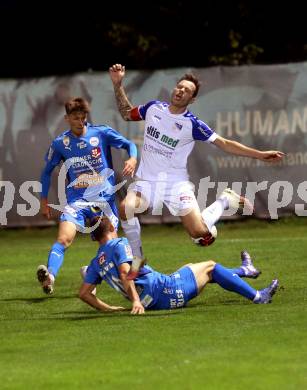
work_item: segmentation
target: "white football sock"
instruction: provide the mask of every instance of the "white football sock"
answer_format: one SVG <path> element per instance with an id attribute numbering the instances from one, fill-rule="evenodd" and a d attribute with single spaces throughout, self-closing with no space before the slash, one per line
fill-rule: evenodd
<path id="1" fill-rule="evenodd" d="M 131 270 L 134 271 L 139 271 L 141 267 L 141 266 L 143 263 L 143 259 L 139 257 L 135 257 L 137 256 L 133 257 L 133 260 L 131 266 Z"/>
<path id="2" fill-rule="evenodd" d="M 213 225 L 215 225 L 222 215 L 225 209 L 229 208 L 229 203 L 227 197 L 223 197 L 218 199 L 212 204 L 208 207 L 204 209 L 201 213 L 202 218 L 209 231 L 211 231 Z"/>
<path id="3" fill-rule="evenodd" d="M 128 221 L 121 220 L 121 225 L 128 240 L 132 249 L 133 256 L 139 257 L 139 258 L 143 259 L 142 245 L 141 240 L 141 229 L 140 224 L 138 218 L 134 217 L 134 218 L 127 220 Z"/>
<path id="4" fill-rule="evenodd" d="M 261 295 L 259 291 L 257 289 L 256 294 L 255 298 L 254 296 L 253 302 L 256 303 L 260 300 Z"/>

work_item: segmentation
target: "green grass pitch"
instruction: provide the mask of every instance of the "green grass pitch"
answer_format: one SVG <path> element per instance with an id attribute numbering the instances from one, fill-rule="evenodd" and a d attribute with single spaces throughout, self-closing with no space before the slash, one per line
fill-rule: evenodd
<path id="1" fill-rule="evenodd" d="M 235 294 L 224 291 L 216 285 L 208 285 L 202 295 L 191 301 L 187 308 L 172 311 L 148 312 L 143 316 L 133 317 L 128 312 L 102 314 L 87 306 L 76 297 L 81 282 L 79 268 L 90 260 L 96 252 L 96 244 L 90 241 L 88 235 L 78 235 L 73 245 L 67 252 L 64 264 L 57 278 L 54 297 L 44 296 L 36 280 L 36 268 L 41 263 L 46 263 L 46 256 L 56 235 L 56 229 L 0 230 L 1 261 L 0 266 L 0 367 L 1 389 L 233 389 L 238 390 L 307 389 L 307 219 L 302 217 L 271 222 L 251 220 L 218 224 L 218 238 L 213 246 L 206 248 L 194 246 L 181 226 L 143 226 L 143 243 L 150 265 L 163 273 L 173 272 L 183 264 L 211 259 L 230 267 L 238 266 L 241 249 L 247 249 L 254 259 L 255 265 L 262 270 L 262 275 L 250 283 L 257 288 L 264 288 L 275 277 L 279 277 L 281 287 L 270 305 L 255 305 Z M 129 307 L 129 303 L 106 285 L 101 285 L 97 292 L 106 302 Z"/>

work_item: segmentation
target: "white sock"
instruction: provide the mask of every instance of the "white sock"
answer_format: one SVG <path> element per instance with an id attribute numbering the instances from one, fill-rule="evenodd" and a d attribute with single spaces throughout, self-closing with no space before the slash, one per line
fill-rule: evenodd
<path id="1" fill-rule="evenodd" d="M 127 221 L 121 220 L 121 225 L 128 240 L 132 249 L 132 251 L 133 255 L 142 259 L 143 259 L 142 245 L 141 240 L 141 229 L 140 224 L 138 218 L 135 217 Z"/>
<path id="2" fill-rule="evenodd" d="M 257 303 L 259 301 L 260 297 L 260 292 L 257 290 L 255 298 L 254 297 L 253 302 Z"/>
<path id="3" fill-rule="evenodd" d="M 135 271 L 139 271 L 141 267 L 142 262 L 143 264 L 143 259 L 139 257 L 133 257 L 133 260 L 131 266 L 131 270 Z"/>
<path id="4" fill-rule="evenodd" d="M 211 231 L 213 225 L 215 225 L 222 215 L 225 209 L 228 208 L 228 199 L 225 197 L 217 199 L 213 204 L 212 204 L 201 212 L 201 215 L 203 220 L 209 231 Z"/>

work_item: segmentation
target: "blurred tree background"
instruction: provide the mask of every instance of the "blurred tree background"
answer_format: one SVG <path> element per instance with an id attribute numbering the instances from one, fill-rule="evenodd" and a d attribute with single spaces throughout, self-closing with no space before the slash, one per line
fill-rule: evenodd
<path id="1" fill-rule="evenodd" d="M 78 72 L 107 70 L 110 65 L 116 62 L 124 63 L 130 69 L 154 69 L 189 66 L 196 67 L 206 67 L 216 65 L 271 64 L 303 61 L 307 60 L 307 32 L 304 2 L 294 1 L 285 3 L 267 0 L 227 0 L 181 0 L 131 1 L 127 2 L 117 1 L 57 1 L 52 2 L 12 0 L 0 0 L 1 22 L 0 26 L 2 53 L 2 61 L 0 69 L 0 77 L 37 77 L 51 75 L 61 75 Z"/>

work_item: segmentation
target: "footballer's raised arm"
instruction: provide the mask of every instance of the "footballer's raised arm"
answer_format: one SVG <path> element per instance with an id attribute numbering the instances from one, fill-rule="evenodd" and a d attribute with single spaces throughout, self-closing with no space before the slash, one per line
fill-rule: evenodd
<path id="1" fill-rule="evenodd" d="M 122 81 L 125 75 L 125 66 L 118 64 L 114 64 L 109 68 L 109 72 L 111 80 L 113 84 L 114 92 L 118 109 L 123 119 L 127 121 L 133 121 L 143 119 L 138 115 L 138 109 L 132 105 L 127 96 L 124 88 L 122 84 Z"/>

